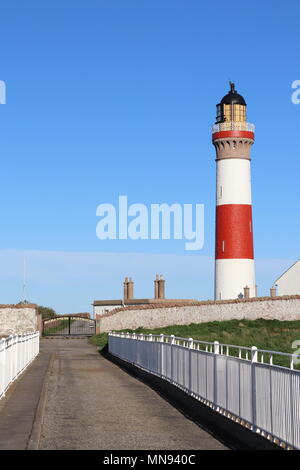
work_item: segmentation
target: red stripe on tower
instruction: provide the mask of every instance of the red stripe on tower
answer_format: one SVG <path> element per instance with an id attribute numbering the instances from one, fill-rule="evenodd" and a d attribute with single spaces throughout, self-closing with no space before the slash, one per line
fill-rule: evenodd
<path id="1" fill-rule="evenodd" d="M 248 259 L 254 259 L 252 223 L 252 205 L 236 204 L 228 204 L 226 205 L 220 205 L 216 207 L 216 251 L 215 255 L 216 259 L 229 259 L 233 258 Z"/>
<path id="2" fill-rule="evenodd" d="M 217 132 L 213 133 L 212 137 L 213 141 L 220 139 L 228 138 L 240 138 L 238 137 L 246 138 L 254 140 L 254 132 L 248 131 L 233 131 L 229 130 L 231 131 L 227 131 Z"/>

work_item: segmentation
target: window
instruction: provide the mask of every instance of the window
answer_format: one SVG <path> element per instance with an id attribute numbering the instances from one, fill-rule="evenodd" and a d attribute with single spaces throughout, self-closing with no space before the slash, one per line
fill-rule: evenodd
<path id="1" fill-rule="evenodd" d="M 222 120 L 222 109 L 221 105 L 217 105 L 217 122 L 221 122 Z"/>

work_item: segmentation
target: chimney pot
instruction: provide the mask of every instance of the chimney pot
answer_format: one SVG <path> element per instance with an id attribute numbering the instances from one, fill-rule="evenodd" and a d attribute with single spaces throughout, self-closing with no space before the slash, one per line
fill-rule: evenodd
<path id="1" fill-rule="evenodd" d="M 127 285 L 127 297 L 128 301 L 129 299 L 133 299 L 134 297 L 134 282 L 133 282 L 131 277 L 130 277 L 128 282 Z"/>
<path id="2" fill-rule="evenodd" d="M 162 274 L 161 276 L 160 274 L 160 279 L 158 281 L 158 298 L 160 299 L 164 299 L 165 297 L 165 281 Z"/>
<path id="3" fill-rule="evenodd" d="M 276 297 L 277 293 L 276 292 L 276 288 L 274 285 L 270 290 L 270 297 Z"/>
<path id="4" fill-rule="evenodd" d="M 244 297 L 245 299 L 249 299 L 250 297 L 250 288 L 246 285 L 244 288 Z"/>
<path id="5" fill-rule="evenodd" d="M 158 297 L 158 292 L 159 280 L 159 276 L 160 275 L 156 274 L 156 277 L 154 281 L 154 298 L 157 299 Z"/>

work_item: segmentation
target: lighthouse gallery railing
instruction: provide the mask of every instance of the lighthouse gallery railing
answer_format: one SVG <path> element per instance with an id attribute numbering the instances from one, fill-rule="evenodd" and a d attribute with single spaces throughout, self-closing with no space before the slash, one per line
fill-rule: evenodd
<path id="1" fill-rule="evenodd" d="M 222 131 L 233 131 L 231 130 L 238 131 L 244 131 L 255 132 L 255 125 L 251 123 L 242 121 L 241 122 L 231 121 L 227 121 L 229 122 L 224 122 L 216 124 L 213 125 L 212 129 L 212 133 L 214 133 Z"/>
<path id="2" fill-rule="evenodd" d="M 216 411 L 286 448 L 300 448 L 300 371 L 294 369 L 295 355 L 245 347 L 200 341 L 164 335 L 148 335 L 111 332 L 109 336 L 109 352 L 114 355 L 168 381 Z M 290 367 L 277 366 L 272 362 L 276 354 L 288 361 Z"/>

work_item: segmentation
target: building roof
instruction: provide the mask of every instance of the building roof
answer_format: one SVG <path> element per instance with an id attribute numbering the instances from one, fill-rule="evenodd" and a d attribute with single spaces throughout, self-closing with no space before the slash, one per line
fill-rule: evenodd
<path id="1" fill-rule="evenodd" d="M 195 302 L 197 300 L 193 299 L 163 299 L 155 298 L 153 299 L 142 299 L 110 300 L 96 300 L 93 302 L 93 306 L 104 306 L 123 305 L 128 306 L 133 305 L 158 304 L 174 302 L 181 303 Z"/>
<path id="2" fill-rule="evenodd" d="M 282 273 L 280 277 L 275 280 L 274 284 L 277 284 L 278 281 L 293 268 L 296 264 L 300 262 L 300 258 L 296 261 L 288 268 Z"/>

